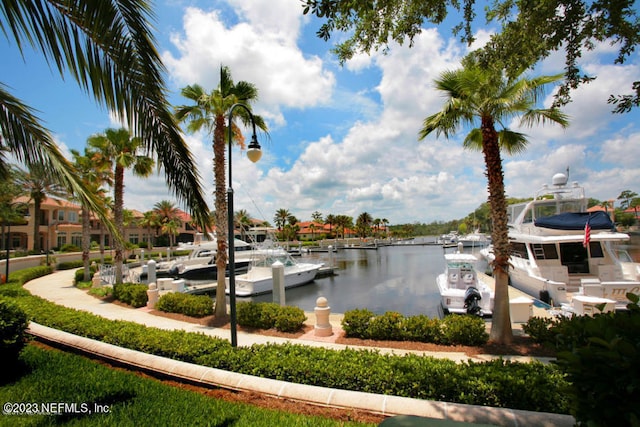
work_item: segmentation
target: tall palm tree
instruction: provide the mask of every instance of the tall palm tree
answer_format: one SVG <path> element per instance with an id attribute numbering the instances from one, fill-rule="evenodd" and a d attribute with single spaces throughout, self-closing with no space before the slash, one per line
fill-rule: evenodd
<path id="1" fill-rule="evenodd" d="M 373 220 L 370 214 L 366 212 L 362 212 L 358 217 L 356 221 L 356 227 L 361 237 L 367 237 L 369 234 L 371 228 L 371 224 Z"/>
<path id="2" fill-rule="evenodd" d="M 163 200 L 154 205 L 154 211 L 160 226 L 161 231 L 169 236 L 169 245 L 174 247 L 175 241 L 175 236 L 182 224 L 182 220 L 180 216 L 180 210 L 171 201 Z"/>
<path id="3" fill-rule="evenodd" d="M 282 208 L 277 210 L 275 215 L 274 216 L 274 222 L 278 230 L 282 230 L 286 224 L 288 218 L 291 214 L 289 210 Z"/>
<path id="4" fill-rule="evenodd" d="M 17 47 L 23 55 L 28 48 L 35 50 L 57 69 L 62 77 L 71 76 L 86 93 L 125 121 L 134 134 L 139 135 L 145 148 L 156 153 L 159 162 L 164 168 L 167 184 L 192 210 L 199 223 L 204 223 L 208 209 L 193 158 L 171 113 L 167 99 L 163 77 L 165 70 L 155 46 L 151 22 L 155 18 L 148 1 L 110 0 L 93 1 L 83 0 L 16 0 L 0 2 L 0 28 L 11 44 Z M 29 107 L 0 83 L 0 146 L 9 150 L 17 159 L 29 168 L 36 162 L 79 197 L 84 199 L 111 230 L 115 230 L 106 212 L 100 210 L 98 198 L 87 189 L 59 149 L 49 131 Z M 5 157 L 0 157 L 0 171 L 5 167 Z"/>
<path id="5" fill-rule="evenodd" d="M 215 199 L 217 250 L 217 270 L 221 272 L 226 271 L 227 257 L 227 224 L 233 218 L 227 218 L 227 208 L 225 178 L 225 143 L 238 143 L 243 149 L 244 145 L 244 139 L 239 128 L 232 122 L 232 129 L 233 141 L 227 141 L 228 133 L 225 118 L 233 105 L 237 103 L 241 103 L 250 109 L 250 104 L 258 98 L 258 90 L 253 84 L 243 81 L 233 82 L 229 68 L 221 65 L 220 74 L 220 81 L 217 88 L 208 93 L 201 86 L 196 84 L 185 87 L 181 90 L 181 95 L 195 103 L 176 107 L 175 116 L 180 122 L 186 122 L 188 131 L 192 133 L 205 129 L 213 138 L 215 193 Z M 226 283 L 224 274 L 219 274 L 217 280 L 216 301 L 225 301 L 225 293 Z M 251 124 L 249 113 L 242 108 L 237 110 L 237 116 L 246 126 Z M 216 304 L 215 315 L 220 316 L 226 316 L 226 304 Z M 266 131 L 267 127 L 260 116 L 254 115 L 255 126 Z"/>
<path id="6" fill-rule="evenodd" d="M 152 229 L 157 228 L 160 223 L 160 220 L 157 213 L 153 210 L 142 213 L 143 217 L 138 222 L 139 226 L 143 227 L 147 229 L 147 249 L 150 250 L 152 249 Z"/>
<path id="7" fill-rule="evenodd" d="M 89 146 L 97 151 L 95 156 L 101 162 L 110 164 L 113 172 L 114 207 L 113 205 L 114 221 L 118 235 L 113 242 L 115 253 L 114 261 L 117 285 L 122 283 L 122 270 L 124 247 L 122 239 L 124 235 L 124 217 L 123 213 L 124 205 L 124 170 L 131 168 L 134 174 L 141 177 L 149 176 L 153 169 L 154 162 L 152 158 L 138 153 L 142 147 L 142 140 L 131 136 L 128 130 L 122 128 L 118 129 L 108 129 L 103 133 L 92 135 L 87 141 Z"/>
<path id="8" fill-rule="evenodd" d="M 252 222 L 249 214 L 246 210 L 242 209 L 234 213 L 234 223 L 238 225 L 240 229 L 241 237 L 242 241 L 246 241 L 246 231 L 252 226 Z"/>
<path id="9" fill-rule="evenodd" d="M 325 224 L 328 224 L 329 226 L 329 237 L 331 237 L 332 231 L 332 227 L 336 222 L 336 216 L 332 214 L 328 214 L 325 219 Z"/>
<path id="10" fill-rule="evenodd" d="M 508 292 L 509 249 L 507 222 L 507 205 L 504 190 L 504 179 L 500 149 L 510 154 L 523 151 L 527 143 L 526 135 L 503 128 L 497 131 L 496 124 L 501 125 L 520 115 L 521 124 L 530 126 L 536 123 L 555 122 L 566 128 L 568 124 L 567 116 L 555 108 L 541 109 L 534 108 L 543 94 L 543 86 L 561 79 L 562 75 L 537 77 L 531 79 L 520 77 L 509 79 L 500 71 L 478 67 L 471 59 L 465 59 L 461 69 L 443 72 L 435 82 L 436 88 L 445 93 L 447 98 L 441 111 L 426 118 L 419 133 L 420 140 L 433 132 L 448 137 L 464 124 L 474 127 L 464 139 L 464 148 L 482 150 L 485 162 L 493 227 L 492 235 L 495 257 L 492 267 L 495 280 L 495 298 L 490 339 L 499 343 L 510 343 L 512 339 Z"/>
<path id="11" fill-rule="evenodd" d="M 71 150 L 74 161 L 74 165 L 80 177 L 88 189 L 94 193 L 103 196 L 99 199 L 104 200 L 105 190 L 100 187 L 104 184 L 111 184 L 112 173 L 108 168 L 107 163 L 94 162 L 94 153 L 85 147 L 84 155 L 80 154 L 77 150 Z M 82 229 L 82 241 L 83 279 L 85 282 L 90 280 L 90 218 L 91 208 L 81 197 L 79 200 L 82 207 L 81 215 Z M 105 211 L 108 207 L 104 206 Z"/>
<path id="12" fill-rule="evenodd" d="M 50 196 L 63 198 L 69 195 L 68 191 L 60 183 L 58 175 L 52 174 L 50 170 L 37 163 L 33 163 L 27 172 L 18 168 L 15 177 L 17 184 L 24 188 L 29 197 L 30 201 L 34 202 L 33 234 L 34 238 L 32 250 L 35 254 L 41 252 L 40 238 L 41 212 L 42 203 Z"/>

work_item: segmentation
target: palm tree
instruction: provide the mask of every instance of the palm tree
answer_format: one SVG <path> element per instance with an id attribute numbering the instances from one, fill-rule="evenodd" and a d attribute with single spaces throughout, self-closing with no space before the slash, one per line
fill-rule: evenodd
<path id="1" fill-rule="evenodd" d="M 10 245 L 8 241 L 10 237 L 5 234 L 5 227 L 19 220 L 23 219 L 23 208 L 22 204 L 16 203 L 15 199 L 26 195 L 25 189 L 16 183 L 13 178 L 17 171 L 15 167 L 7 166 L 5 173 L 4 179 L 0 179 L 0 224 L 2 229 L 0 246 L 4 249 L 8 249 Z"/>
<path id="2" fill-rule="evenodd" d="M 373 220 L 370 214 L 366 212 L 362 212 L 358 217 L 356 221 L 356 227 L 360 236 L 363 237 L 367 237 L 369 234 L 371 228 L 371 224 Z"/>
<path id="3" fill-rule="evenodd" d="M 160 220 L 158 214 L 153 210 L 144 212 L 143 217 L 138 222 L 139 226 L 147 228 L 147 249 L 150 250 L 152 249 L 152 238 L 151 240 L 152 233 L 152 229 L 156 228 L 160 225 Z"/>
<path id="4" fill-rule="evenodd" d="M 83 156 L 76 150 L 71 150 L 74 161 L 74 165 L 79 175 L 88 189 L 98 195 L 103 196 L 99 199 L 104 200 L 105 190 L 101 188 L 102 184 L 111 184 L 112 172 L 108 169 L 106 164 L 93 161 L 94 153 L 86 148 Z M 90 207 L 83 199 L 79 199 L 82 206 L 81 216 L 82 222 L 82 254 L 84 274 L 83 279 L 85 282 L 90 280 Z"/>
<path id="5" fill-rule="evenodd" d="M 233 141 L 227 141 L 227 127 L 225 123 L 225 117 L 235 103 L 241 103 L 250 109 L 250 103 L 258 99 L 258 90 L 253 84 L 243 81 L 233 83 L 229 68 L 222 66 L 220 70 L 220 82 L 216 89 L 208 93 L 200 86 L 196 84 L 182 88 L 181 95 L 195 103 L 191 105 L 187 105 L 176 107 L 175 116 L 180 122 L 188 122 L 187 130 L 192 133 L 205 129 L 213 138 L 215 193 L 215 199 L 217 250 L 217 269 L 220 273 L 226 270 L 227 258 L 227 224 L 233 218 L 227 218 L 227 208 L 225 178 L 225 142 L 230 144 L 234 141 L 244 148 L 244 139 L 239 128 L 232 122 Z M 226 283 L 224 274 L 219 274 L 217 280 L 216 301 L 225 301 L 225 293 Z M 238 109 L 237 115 L 245 125 L 251 124 L 250 115 L 245 109 Z M 267 127 L 260 116 L 252 115 L 256 126 L 266 131 Z M 226 316 L 226 304 L 216 304 L 216 316 Z"/>
<path id="6" fill-rule="evenodd" d="M 88 145 L 96 150 L 96 157 L 101 162 L 110 164 L 114 178 L 114 202 L 113 211 L 117 235 L 113 243 L 115 251 L 114 263 L 117 284 L 122 283 L 122 269 L 124 246 L 122 239 L 124 235 L 124 218 L 123 214 L 124 204 L 124 170 L 132 168 L 134 175 L 145 177 L 151 174 L 154 163 L 153 159 L 144 155 L 138 154 L 143 140 L 131 136 L 128 130 L 121 128 L 119 129 L 107 129 L 104 133 L 92 135 L 88 140 Z"/>
<path id="7" fill-rule="evenodd" d="M 520 114 L 522 124 L 529 126 L 539 122 L 551 121 L 566 127 L 568 123 L 567 116 L 555 108 L 545 109 L 534 108 L 543 92 L 543 86 L 561 79 L 562 75 L 537 77 L 530 79 L 517 77 L 513 79 L 506 78 L 502 72 L 477 66 L 471 59 L 463 60 L 463 68 L 444 72 L 435 82 L 436 88 L 446 94 L 447 98 L 441 111 L 426 118 L 419 133 L 420 140 L 435 131 L 438 136 L 442 134 L 447 138 L 462 125 L 479 126 L 472 129 L 464 140 L 464 148 L 482 150 L 485 162 L 493 227 L 492 235 L 495 257 L 492 267 L 495 280 L 495 299 L 490 336 L 491 340 L 505 344 L 512 341 L 512 334 L 509 310 L 508 285 L 509 253 L 506 198 L 504 192 L 504 178 L 500 153 L 501 149 L 509 154 L 524 151 L 527 142 L 526 135 L 506 129 L 496 130 L 496 124 L 503 124 Z"/>
<path id="8" fill-rule="evenodd" d="M 325 224 L 329 224 L 329 237 L 331 236 L 332 232 L 332 227 L 335 223 L 336 219 L 336 216 L 332 214 L 328 214 L 325 219 Z"/>
<path id="9" fill-rule="evenodd" d="M 163 200 L 154 205 L 154 210 L 162 232 L 169 236 L 169 245 L 172 246 L 175 244 L 175 238 L 182 223 L 180 215 L 180 211 L 171 201 Z"/>
<path id="10" fill-rule="evenodd" d="M 33 163 L 28 172 L 18 168 L 15 177 L 16 181 L 26 192 L 29 196 L 30 201 L 34 203 L 33 233 L 34 239 L 32 250 L 35 253 L 40 253 L 42 248 L 40 244 L 41 206 L 48 196 L 61 197 L 67 197 L 68 193 L 58 180 L 59 176 L 52 174 L 50 170 L 37 163 Z"/>
<path id="11" fill-rule="evenodd" d="M 165 90 L 163 76 L 165 70 L 155 45 L 150 19 L 153 15 L 148 2 L 121 0 L 102 1 L 70 0 L 63 2 L 48 0 L 0 1 L 0 25 L 5 36 L 14 40 L 15 44 L 24 56 L 27 45 L 32 48 L 58 69 L 61 77 L 71 76 L 87 94 L 117 114 L 135 134 L 140 136 L 145 149 L 155 152 L 165 172 L 167 184 L 192 210 L 199 223 L 204 223 L 208 209 L 193 158 L 171 113 Z M 112 231 L 116 231 L 106 213 L 101 210 L 98 198 L 87 189 L 59 149 L 49 131 L 29 107 L 0 84 L 0 145 L 8 150 L 29 169 L 36 163 L 85 202 Z M 6 167 L 4 156 L 0 158 L 0 171 Z"/>
<path id="12" fill-rule="evenodd" d="M 238 211 L 234 215 L 234 223 L 238 225 L 240 229 L 241 237 L 242 241 L 246 241 L 246 231 L 252 226 L 252 222 L 249 213 L 243 209 Z"/>
<path id="13" fill-rule="evenodd" d="M 282 208 L 277 210 L 275 215 L 274 218 L 274 222 L 276 226 L 276 228 L 280 231 L 282 231 L 287 222 L 288 217 L 291 215 L 290 211 L 286 209 Z"/>

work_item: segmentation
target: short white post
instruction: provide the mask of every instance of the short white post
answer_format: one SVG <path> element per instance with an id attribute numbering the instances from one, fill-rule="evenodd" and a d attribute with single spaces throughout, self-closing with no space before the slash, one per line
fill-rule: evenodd
<path id="1" fill-rule="evenodd" d="M 167 261 L 170 261 L 171 252 L 171 248 L 169 247 L 167 247 Z"/>
<path id="2" fill-rule="evenodd" d="M 279 261 L 274 262 L 272 265 L 273 295 L 273 302 L 277 303 L 281 306 L 286 306 L 285 297 L 285 286 L 284 265 Z"/>
<path id="3" fill-rule="evenodd" d="M 314 336 L 325 337 L 333 335 L 332 326 L 329 321 L 330 311 L 326 297 L 319 297 L 316 301 L 316 306 L 314 310 L 316 317 L 316 324 L 314 330 Z"/>
<path id="4" fill-rule="evenodd" d="M 142 263 L 144 263 L 145 257 L 145 253 L 144 249 L 141 249 L 140 252 L 140 259 Z"/>
<path id="5" fill-rule="evenodd" d="M 147 283 L 155 283 L 156 281 L 156 261 L 152 259 L 150 260 L 149 260 L 146 266 L 147 268 Z"/>
<path id="6" fill-rule="evenodd" d="M 155 306 L 159 298 L 159 292 L 155 283 L 150 283 L 147 292 L 148 297 L 147 308 L 153 309 Z"/>

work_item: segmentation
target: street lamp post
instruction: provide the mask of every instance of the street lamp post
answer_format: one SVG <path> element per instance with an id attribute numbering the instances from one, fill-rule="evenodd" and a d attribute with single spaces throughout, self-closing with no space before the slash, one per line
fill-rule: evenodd
<path id="1" fill-rule="evenodd" d="M 10 240 L 10 222 L 6 220 L 7 232 L 5 241 L 6 251 L 6 260 L 5 265 L 6 269 L 5 274 L 5 283 L 8 283 L 9 271 L 9 264 L 10 250 L 9 246 Z"/>
<path id="2" fill-rule="evenodd" d="M 245 104 L 237 103 L 230 108 L 228 116 L 228 177 L 229 183 L 227 193 L 228 214 L 227 218 L 228 224 L 228 242 L 229 282 L 230 307 L 231 325 L 231 346 L 237 347 L 237 326 L 236 303 L 235 280 L 235 259 L 234 252 L 235 248 L 234 241 L 234 224 L 233 217 L 234 213 L 233 200 L 232 175 L 232 122 L 233 112 L 236 107 L 240 107 L 244 108 L 250 117 L 253 129 L 253 135 L 247 151 L 247 157 L 254 163 L 258 161 L 262 155 L 261 148 L 257 140 L 254 117 L 249 109 Z"/>

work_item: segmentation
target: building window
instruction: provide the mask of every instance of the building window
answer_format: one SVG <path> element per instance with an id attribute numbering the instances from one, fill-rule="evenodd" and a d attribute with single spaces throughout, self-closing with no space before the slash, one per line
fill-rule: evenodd
<path id="1" fill-rule="evenodd" d="M 78 222 L 78 216 L 77 212 L 71 211 L 72 212 L 68 212 L 68 221 L 71 222 Z"/>
<path id="2" fill-rule="evenodd" d="M 57 220 L 60 221 L 64 221 L 65 217 L 64 216 L 64 211 L 62 210 L 58 210 L 57 215 Z"/>
<path id="3" fill-rule="evenodd" d="M 75 246 L 82 247 L 82 233 L 77 232 L 73 232 L 71 238 L 71 244 Z"/>
<path id="4" fill-rule="evenodd" d="M 133 244 L 138 244 L 139 242 L 139 235 L 136 233 L 131 233 L 129 237 L 129 242 Z"/>

